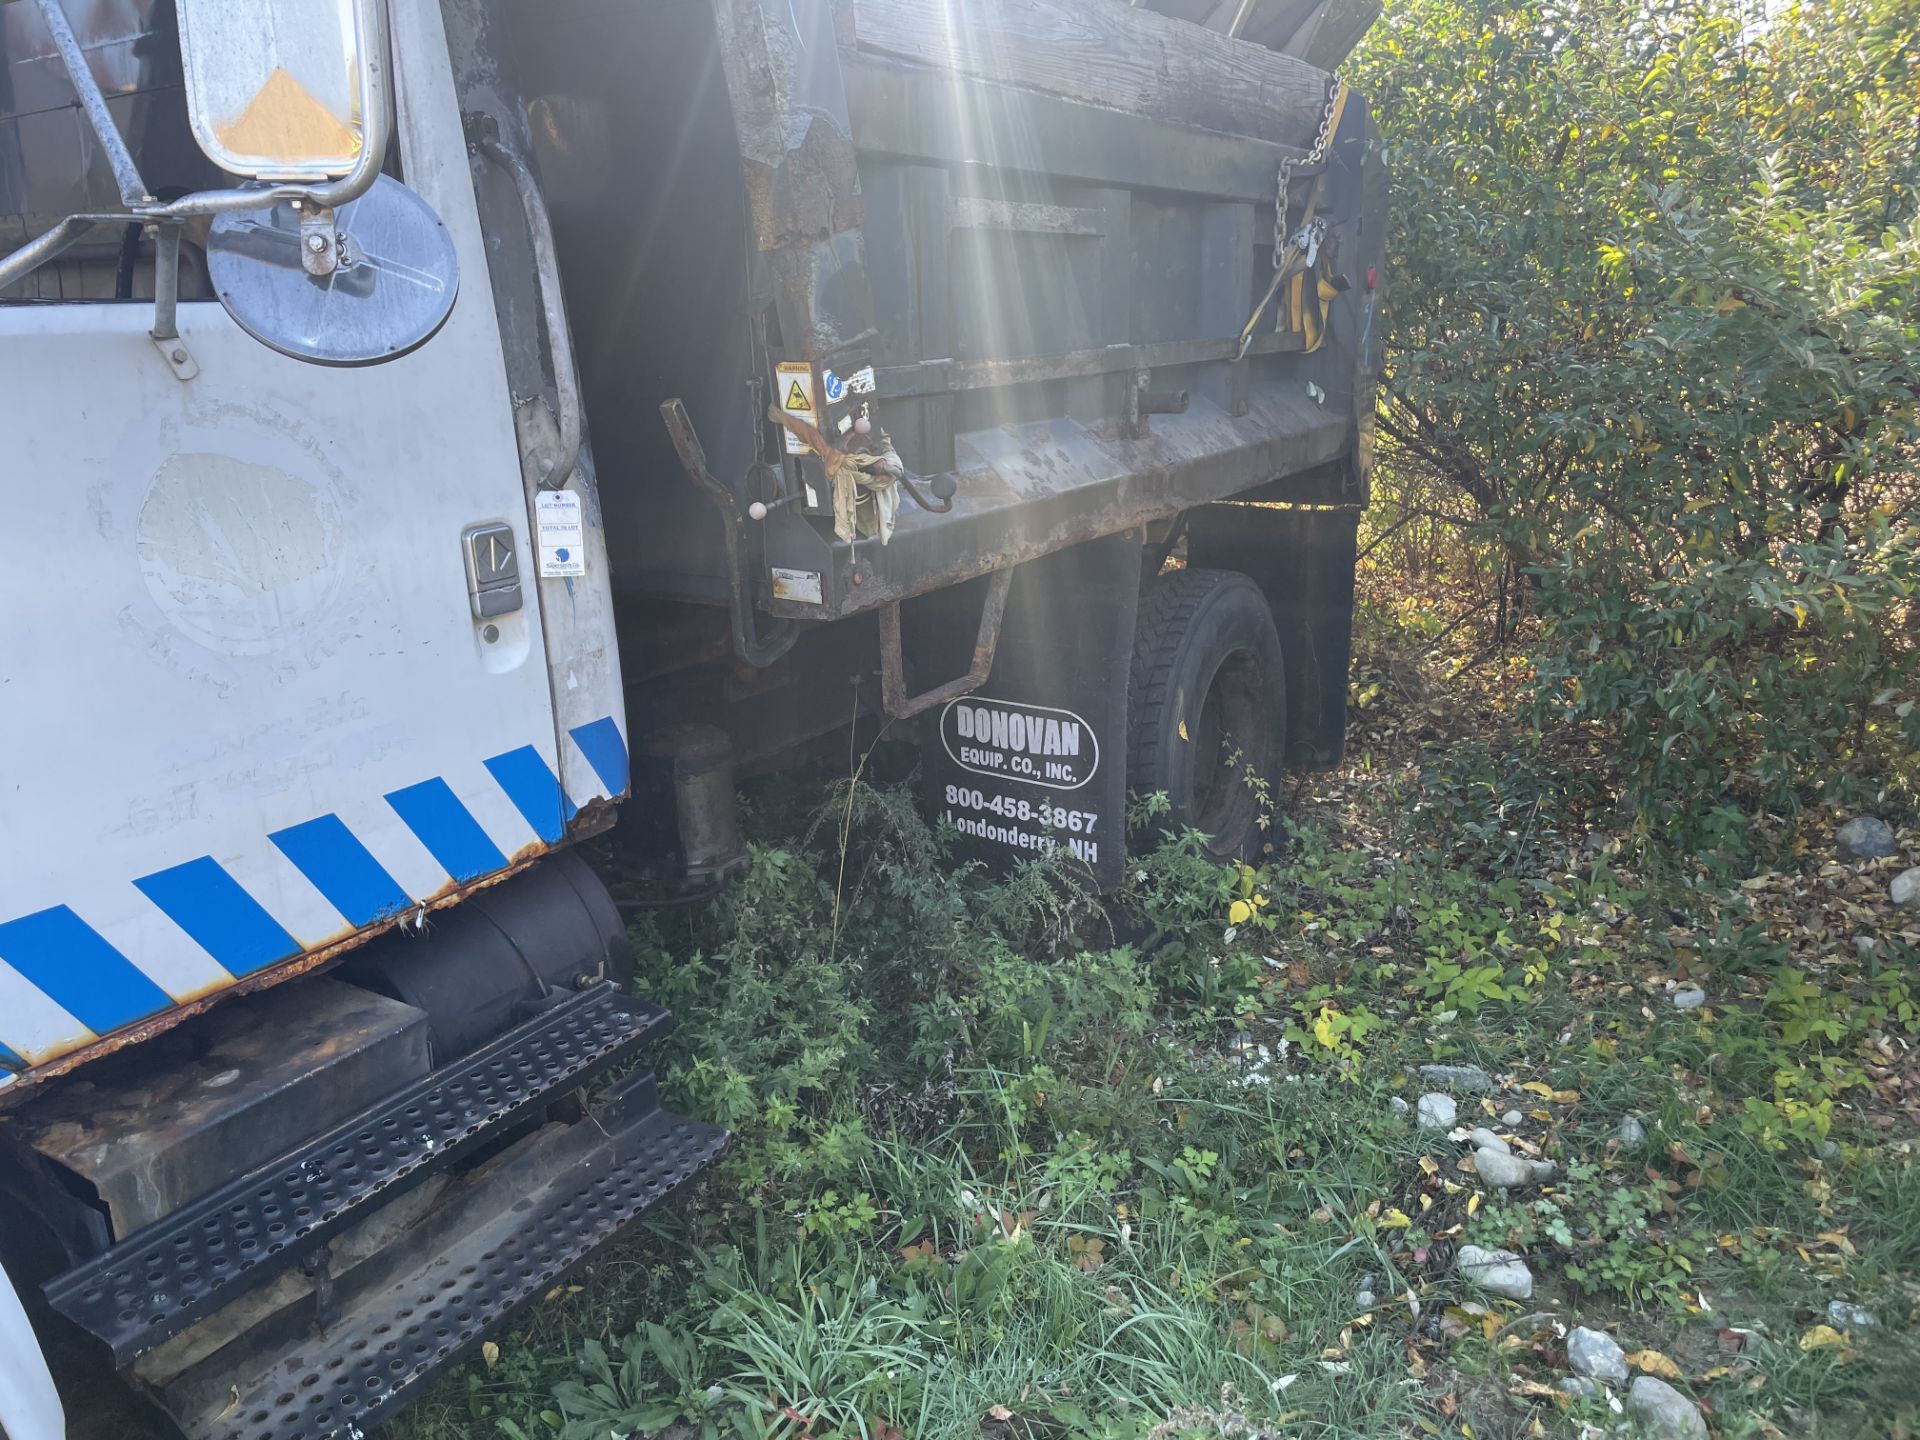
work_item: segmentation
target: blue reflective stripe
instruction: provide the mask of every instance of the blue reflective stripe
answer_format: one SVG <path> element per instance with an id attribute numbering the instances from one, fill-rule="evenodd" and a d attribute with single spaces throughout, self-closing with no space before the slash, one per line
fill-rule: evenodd
<path id="1" fill-rule="evenodd" d="M 386 800 L 455 881 L 463 883 L 505 867 L 509 862 L 444 779 L 436 778 L 386 794 Z"/>
<path id="2" fill-rule="evenodd" d="M 357 926 L 369 925 L 407 910 L 414 902 L 335 814 L 330 814 L 269 834 L 269 838 L 347 920 Z"/>
<path id="3" fill-rule="evenodd" d="M 575 812 L 552 770 L 536 748 L 528 745 L 484 761 L 486 767 L 523 817 L 542 840 L 552 844 L 563 838 L 565 824 Z"/>
<path id="4" fill-rule="evenodd" d="M 612 717 L 603 718 L 574 728 L 569 732 L 601 780 L 609 795 L 617 797 L 625 793 L 629 779 L 629 762 L 627 748 Z"/>
<path id="5" fill-rule="evenodd" d="M 135 880 L 134 885 L 232 975 L 243 975 L 299 953 L 302 947 L 217 861 L 208 856 Z"/>
<path id="6" fill-rule="evenodd" d="M 67 906 L 57 906 L 0 925 L 0 958 L 96 1034 L 104 1034 L 174 1004 L 169 996 Z"/>

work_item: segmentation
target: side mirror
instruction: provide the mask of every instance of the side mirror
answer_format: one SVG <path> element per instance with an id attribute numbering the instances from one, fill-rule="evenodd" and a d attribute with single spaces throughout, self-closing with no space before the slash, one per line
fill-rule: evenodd
<path id="1" fill-rule="evenodd" d="M 380 66 L 379 36 L 366 33 L 364 9 L 353 0 L 252 0 L 241 6 L 226 0 L 176 0 L 189 122 L 198 145 L 216 164 L 231 173 L 267 181 L 315 181 L 349 174 L 367 147 L 369 117 L 361 113 L 366 66 Z"/>

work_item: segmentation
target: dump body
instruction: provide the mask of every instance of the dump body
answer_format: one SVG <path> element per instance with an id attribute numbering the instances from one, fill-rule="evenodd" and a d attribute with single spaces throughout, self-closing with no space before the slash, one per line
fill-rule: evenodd
<path id="1" fill-rule="evenodd" d="M 1305 60 L 1115 0 L 843 0 L 727 0 L 642 7 L 567 0 L 501 8 L 513 76 L 551 199 L 605 488 L 617 588 L 625 595 L 720 602 L 729 589 L 720 516 L 686 473 L 657 412 L 662 400 L 682 399 L 713 473 L 744 505 L 771 507 L 749 536 L 752 600 L 766 614 L 833 621 L 1277 480 L 1276 498 L 1353 504 L 1365 495 L 1353 456 L 1380 238 L 1376 163 L 1363 99 L 1347 97 L 1329 149 L 1318 214 L 1332 222 L 1323 271 L 1343 284 L 1315 353 L 1267 307 L 1240 359 L 1237 342 L 1273 276 L 1276 176 L 1312 150 L 1329 102 L 1329 73 Z M 892 535 L 836 536 L 827 469 L 817 454 L 794 455 L 766 410 L 806 402 L 830 440 L 854 407 L 866 406 L 924 492 L 934 476 L 952 479 L 952 510 L 933 514 L 902 496 Z M 1303 223 L 1313 172 L 1298 171 L 1287 228 Z M 1184 393 L 1185 413 L 1145 414 L 1139 398 Z M 1251 17 L 1283 29 L 1282 6 Z"/>

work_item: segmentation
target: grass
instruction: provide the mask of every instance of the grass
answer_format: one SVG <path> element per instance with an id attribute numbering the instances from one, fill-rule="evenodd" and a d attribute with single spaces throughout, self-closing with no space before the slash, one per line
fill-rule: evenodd
<path id="1" fill-rule="evenodd" d="M 1389 696 L 1357 716 L 1355 759 L 1309 787 L 1284 822 L 1288 845 L 1259 870 L 1219 871 L 1179 838 L 1134 863 L 1123 891 L 1103 906 L 1058 862 L 994 876 L 956 861 L 899 794 L 862 785 L 828 793 L 813 816 L 763 807 L 752 871 L 712 904 L 637 924 L 641 986 L 680 1016 L 661 1069 L 671 1104 L 732 1127 L 737 1146 L 692 1204 L 620 1244 L 394 1426 L 408 1440 L 613 1436 L 950 1437 L 1567 1436 L 1619 1423 L 1604 1403 L 1558 1396 L 1568 1325 L 1598 1326 L 1703 1405 L 1715 1436 L 1906 1440 L 1920 1429 L 1920 1161 L 1912 947 L 1873 867 L 1831 865 L 1823 815 L 1769 825 L 1764 853 L 1741 868 L 1703 867 L 1604 807 L 1605 788 L 1536 746 L 1502 743 L 1427 704 L 1417 737 L 1394 719 Z M 1499 1088 L 1460 1098 L 1462 1125 L 1488 1124 L 1558 1167 L 1550 1182 L 1506 1195 L 1480 1186 L 1460 1143 L 1415 1128 L 1387 1102 L 1425 1089 L 1412 1067 L 1431 1062 L 1481 1065 Z M 1537 1278 L 1527 1302 L 1478 1295 L 1451 1267 L 1464 1242 L 1521 1250 Z M 1865 1304 L 1878 1326 L 1823 1328 L 1833 1298 Z M 1670 983 L 1705 985 L 1705 1009 L 1675 1010 Z M 1884 940 L 1881 960 L 1863 959 L 1850 935 L 1868 927 Z M 1649 1137 L 1631 1150 L 1617 1136 L 1630 1113 Z"/>

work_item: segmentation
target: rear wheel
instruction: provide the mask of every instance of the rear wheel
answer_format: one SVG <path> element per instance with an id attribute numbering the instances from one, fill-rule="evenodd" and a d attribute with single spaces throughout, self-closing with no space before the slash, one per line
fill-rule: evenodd
<path id="1" fill-rule="evenodd" d="M 1165 791 L 1171 808 L 1163 823 L 1169 829 L 1197 829 L 1208 837 L 1208 850 L 1222 860 L 1258 858 L 1269 833 L 1260 821 L 1271 813 L 1285 753 L 1285 684 L 1280 640 L 1264 596 L 1251 579 L 1233 571 L 1184 569 L 1149 580 L 1141 598 L 1129 687 L 1129 789 L 1141 795 Z"/>

